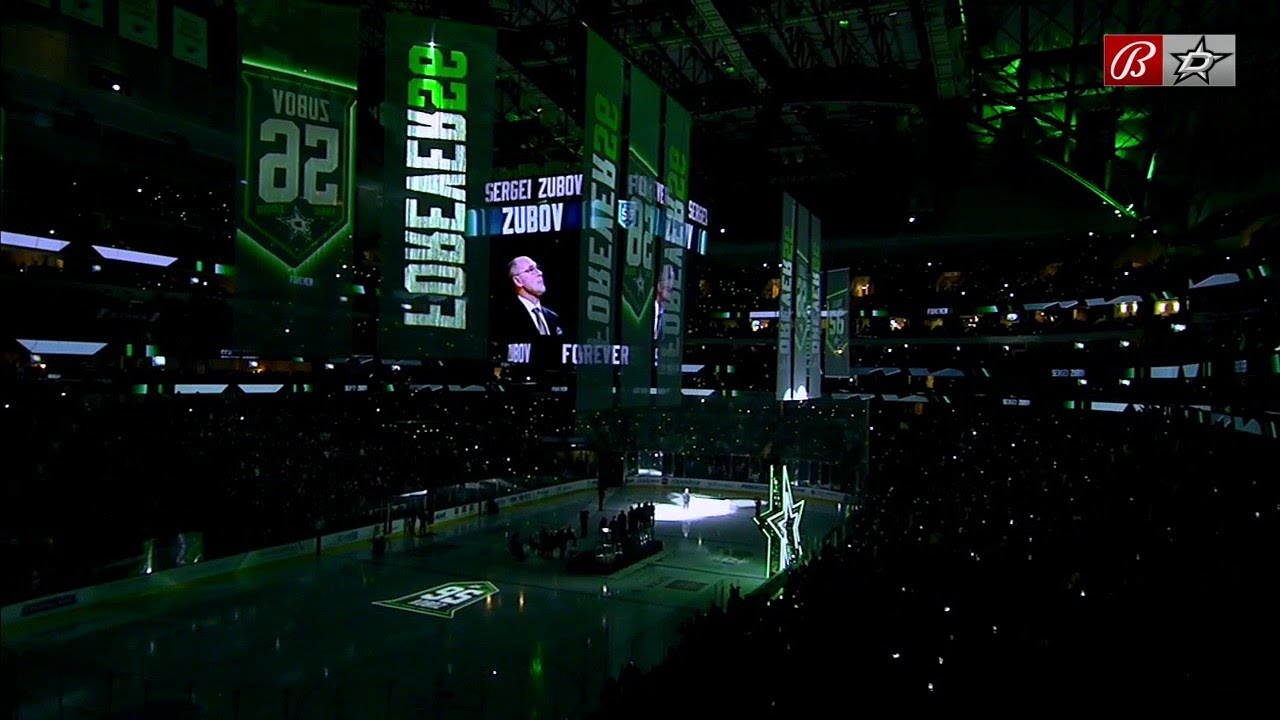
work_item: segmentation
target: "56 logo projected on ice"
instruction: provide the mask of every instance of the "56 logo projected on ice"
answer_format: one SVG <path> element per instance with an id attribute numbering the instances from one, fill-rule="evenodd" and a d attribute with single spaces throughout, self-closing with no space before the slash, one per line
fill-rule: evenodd
<path id="1" fill-rule="evenodd" d="M 1103 64 L 1104 86 L 1140 86 L 1227 87 L 1236 85 L 1235 35 L 1186 35 L 1126 34 L 1122 35 L 1105 35 L 1103 41 Z"/>
<path id="2" fill-rule="evenodd" d="M 475 603 L 493 596 L 499 592 L 496 586 L 487 581 L 463 581 L 448 583 L 394 599 L 374 602 L 375 605 L 449 619 L 453 618 L 456 612 Z"/>
<path id="3" fill-rule="evenodd" d="M 354 133 L 355 87 L 245 61 L 242 77 L 247 89 L 246 157 L 244 215 L 249 237 L 294 271 L 328 243 L 350 232 L 352 221 L 351 151 Z"/>

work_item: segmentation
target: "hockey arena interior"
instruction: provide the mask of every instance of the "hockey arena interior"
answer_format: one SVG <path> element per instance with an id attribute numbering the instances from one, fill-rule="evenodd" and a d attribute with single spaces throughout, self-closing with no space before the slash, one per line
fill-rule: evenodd
<path id="1" fill-rule="evenodd" d="M 1280 440 L 1280 305 L 1273 262 L 1280 238 L 1279 57 L 1262 28 L 1280 26 L 1276 4 L 1195 0 L 5 0 L 0 18 L 0 435 L 5 441 L 0 617 L 3 716 L 20 720 L 797 717 L 804 713 L 994 712 L 1033 716 L 1127 708 L 1245 714 L 1274 700 L 1280 495 L 1273 468 Z"/>

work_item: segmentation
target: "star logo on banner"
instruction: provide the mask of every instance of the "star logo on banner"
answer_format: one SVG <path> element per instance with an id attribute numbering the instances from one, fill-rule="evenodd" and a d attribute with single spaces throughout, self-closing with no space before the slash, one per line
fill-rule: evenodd
<path id="1" fill-rule="evenodd" d="M 311 225 L 315 221 L 302 215 L 298 207 L 295 206 L 291 216 L 278 218 L 278 221 L 285 225 L 288 229 L 290 233 L 290 239 L 295 240 L 301 238 L 308 240 L 311 238 Z"/>
<path id="2" fill-rule="evenodd" d="M 1210 83 L 1208 74 L 1217 63 L 1231 56 L 1233 53 L 1215 53 L 1207 48 L 1205 37 L 1202 36 L 1195 48 L 1182 53 L 1171 53 L 1172 56 L 1179 60 L 1179 67 L 1174 71 L 1176 76 L 1175 85 L 1193 77 L 1199 77 L 1206 85 Z"/>
<path id="3" fill-rule="evenodd" d="M 631 280 L 635 288 L 633 292 L 637 297 L 645 293 L 646 289 L 646 279 L 641 275 L 637 275 Z"/>

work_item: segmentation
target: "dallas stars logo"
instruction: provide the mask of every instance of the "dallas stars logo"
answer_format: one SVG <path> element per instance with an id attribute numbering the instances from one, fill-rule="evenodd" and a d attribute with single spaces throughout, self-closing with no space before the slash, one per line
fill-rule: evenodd
<path id="1" fill-rule="evenodd" d="M 314 221 L 314 219 L 303 216 L 298 206 L 295 205 L 292 216 L 277 218 L 278 222 L 282 223 L 290 231 L 290 240 L 296 240 L 300 238 L 304 240 L 311 240 L 311 226 Z"/>
<path id="2" fill-rule="evenodd" d="M 1171 53 L 1172 56 L 1179 60 L 1179 66 L 1174 72 L 1176 76 L 1174 86 L 1193 77 L 1199 77 L 1206 85 L 1210 84 L 1208 73 L 1219 62 L 1231 56 L 1234 53 L 1216 53 L 1206 48 L 1206 38 L 1202 36 L 1195 48 L 1182 53 Z"/>
<path id="3" fill-rule="evenodd" d="M 802 549 L 800 529 L 805 500 L 795 501 L 786 467 L 782 466 L 780 477 L 774 468 L 770 468 L 769 508 L 754 520 L 768 539 L 768 550 L 766 571 L 769 578 L 801 559 Z"/>
<path id="4" fill-rule="evenodd" d="M 646 293 L 646 281 L 642 274 L 636 274 L 631 281 L 634 287 L 633 293 L 636 297 L 640 297 Z M 640 305 L 639 301 L 636 305 Z"/>

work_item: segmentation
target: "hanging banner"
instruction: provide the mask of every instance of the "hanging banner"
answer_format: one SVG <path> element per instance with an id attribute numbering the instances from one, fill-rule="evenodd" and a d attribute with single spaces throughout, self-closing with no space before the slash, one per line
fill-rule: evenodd
<path id="1" fill-rule="evenodd" d="M 158 0 L 120 0 L 119 11 L 119 34 L 123 38 L 156 50 L 159 46 L 158 29 Z"/>
<path id="2" fill-rule="evenodd" d="M 351 316 L 355 118 L 359 11 L 311 4 L 301 16 L 325 31 L 317 34 L 281 31 L 297 27 L 297 17 L 286 17 L 274 0 L 247 0 L 240 5 L 241 64 L 238 107 L 243 146 L 237 156 L 241 191 L 236 194 L 237 240 L 233 305 L 235 349 L 271 356 L 329 356 L 350 352 Z"/>
<path id="3" fill-rule="evenodd" d="M 63 0 L 61 4 L 63 14 L 99 27 L 104 27 L 104 0 Z"/>
<path id="4" fill-rule="evenodd" d="M 793 356 L 792 349 L 795 300 L 794 291 L 795 231 L 797 206 L 790 194 L 784 193 L 782 197 L 782 214 L 780 236 L 780 270 L 776 376 L 776 400 L 784 401 L 793 399 L 791 389 Z"/>
<path id="5" fill-rule="evenodd" d="M 809 226 L 809 272 L 805 281 L 809 284 L 806 322 L 808 326 L 808 345 L 805 352 L 806 386 L 808 399 L 816 399 L 822 396 L 822 362 L 823 358 L 822 309 L 823 304 L 822 283 L 822 257 L 821 220 L 815 215 L 810 215 Z"/>
<path id="6" fill-rule="evenodd" d="M 803 400 L 808 398 L 808 358 L 810 347 L 810 314 L 816 299 L 811 297 L 809 277 L 811 266 L 810 243 L 810 224 L 811 216 L 807 208 L 797 204 L 794 236 L 795 240 L 793 269 L 794 311 L 792 320 L 793 334 L 791 351 L 793 357 L 792 361 L 790 387 L 791 400 Z"/>
<path id="7" fill-rule="evenodd" d="M 578 317 L 579 343 L 585 346 L 608 347 L 614 342 L 617 320 L 614 285 L 617 266 L 616 218 L 619 205 L 618 192 L 624 191 L 625 163 L 622 129 L 624 94 L 624 69 L 622 56 L 595 32 L 588 30 L 584 128 L 584 218 L 581 243 L 579 310 Z M 579 365 L 577 372 L 576 408 L 580 412 L 604 409 L 613 406 L 614 370 L 611 364 Z"/>
<path id="8" fill-rule="evenodd" d="M 851 280 L 849 268 L 827 271 L 825 303 L 826 312 L 824 373 L 828 377 L 844 378 L 849 376 L 850 361 L 849 356 L 850 326 L 849 317 Z"/>
<path id="9" fill-rule="evenodd" d="M 384 357 L 484 359 L 488 340 L 489 243 L 474 239 L 485 185 L 491 175 L 496 87 L 496 34 L 495 29 L 406 15 L 386 16 L 386 101 L 382 107 L 386 136 L 379 347 Z"/>
<path id="10" fill-rule="evenodd" d="M 630 347 L 631 362 L 620 369 L 620 401 L 623 406 L 641 406 L 650 404 L 655 341 L 660 338 L 661 333 L 654 279 L 657 263 L 659 215 L 657 178 L 658 174 L 661 130 L 661 93 L 657 85 L 634 65 L 630 71 L 629 185 L 627 196 L 637 214 L 636 222 L 627 224 L 620 295 L 622 310 L 622 344 Z"/>
<path id="11" fill-rule="evenodd" d="M 177 7 L 173 7 L 173 56 L 178 59 L 204 69 L 208 69 L 208 24 L 205 18 Z"/>
<path id="12" fill-rule="evenodd" d="M 663 169 L 665 195 L 662 199 L 666 217 L 665 233 L 657 287 L 657 310 L 661 316 L 656 384 L 658 406 L 675 406 L 681 402 L 682 386 L 684 294 L 686 283 L 686 266 L 687 210 L 692 119 L 690 113 L 668 95 L 666 99 Z"/>

